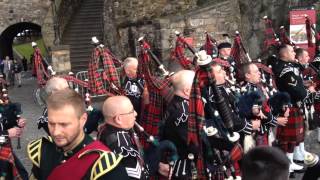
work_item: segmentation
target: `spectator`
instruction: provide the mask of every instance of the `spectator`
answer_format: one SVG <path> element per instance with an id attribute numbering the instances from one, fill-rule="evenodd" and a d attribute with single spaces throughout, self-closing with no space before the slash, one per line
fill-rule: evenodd
<path id="1" fill-rule="evenodd" d="M 9 86 L 11 81 L 10 80 L 10 75 L 12 68 L 12 60 L 10 60 L 9 56 L 6 56 L 5 60 L 3 62 L 4 66 L 3 71 L 5 76 L 5 80 L 7 81 L 8 86 Z"/>
<path id="2" fill-rule="evenodd" d="M 18 84 L 18 87 L 21 87 L 21 78 L 22 66 L 21 62 L 20 62 L 15 59 L 14 58 L 13 65 L 13 71 L 15 79 L 15 80 Z"/>
<path id="3" fill-rule="evenodd" d="M 27 60 L 24 55 L 22 59 L 23 70 L 26 71 L 28 70 Z"/>
<path id="4" fill-rule="evenodd" d="M 244 157 L 242 163 L 242 179 L 245 180 L 287 180 L 289 179 L 289 161 L 285 154 L 279 149 L 273 147 L 261 146 L 263 147 L 252 148 Z"/>

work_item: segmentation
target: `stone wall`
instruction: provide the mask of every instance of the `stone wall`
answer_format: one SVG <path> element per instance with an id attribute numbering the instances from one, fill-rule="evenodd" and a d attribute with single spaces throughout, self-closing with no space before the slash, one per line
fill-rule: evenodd
<path id="1" fill-rule="evenodd" d="M 66 27 L 68 23 L 71 19 L 73 15 L 77 10 L 80 7 L 82 0 L 61 0 L 61 2 L 57 7 L 57 19 L 59 27 L 59 32 L 60 30 L 61 34 L 64 32 Z"/>
<path id="2" fill-rule="evenodd" d="M 185 13 L 177 12 L 174 15 L 169 13 L 165 16 L 159 12 L 155 12 L 152 14 L 160 13 L 159 17 L 148 20 L 143 18 L 141 19 L 136 19 L 133 17 L 134 21 L 129 22 L 125 21 L 121 21 L 121 16 L 114 13 L 112 13 L 113 9 L 107 9 L 109 14 L 108 19 L 113 18 L 113 22 L 117 22 L 110 26 L 110 22 L 105 29 L 113 29 L 113 33 L 108 32 L 105 37 L 106 43 L 114 53 L 121 52 L 120 56 L 123 58 L 127 56 L 134 56 L 138 46 L 137 39 L 141 36 L 145 36 L 152 47 L 154 52 L 162 59 L 166 61 L 169 59 L 170 52 L 175 43 L 175 38 L 174 31 L 177 30 L 183 33 L 185 36 L 193 38 L 194 46 L 198 49 L 204 42 L 205 37 L 204 33 L 205 31 L 210 32 L 211 35 L 218 40 L 222 40 L 222 34 L 228 33 L 233 35 L 236 30 L 239 30 L 240 18 L 240 13 L 238 3 L 235 3 L 234 0 L 225 0 L 223 1 L 207 3 L 202 7 L 198 7 L 192 4 L 192 9 Z M 120 41 L 120 46 L 116 47 L 114 44 L 119 44 Z M 115 38 L 114 43 L 110 39 Z M 144 12 L 139 15 L 143 17 Z"/>
<path id="3" fill-rule="evenodd" d="M 44 21 L 44 18 L 48 12 L 48 9 L 51 3 L 50 0 L 0 0 L 0 35 L 8 26 L 21 22 L 31 22 L 40 25 L 41 27 Z"/>
<path id="4" fill-rule="evenodd" d="M 183 13 L 188 10 L 196 6 L 196 0 L 156 0 L 158 1 L 150 0 L 114 0 L 113 3 L 115 18 L 122 23 L 139 21 L 140 20 L 149 20 L 155 18 L 172 14 Z"/>
<path id="5" fill-rule="evenodd" d="M 193 37 L 194 45 L 198 48 L 204 41 L 204 32 L 208 31 L 215 39 L 222 40 L 222 34 L 227 33 L 233 38 L 235 30 L 239 30 L 245 46 L 249 52 L 252 58 L 260 57 L 263 49 L 264 33 L 264 25 L 263 16 L 267 15 L 273 20 L 276 31 L 283 24 L 288 30 L 288 13 L 291 7 L 299 5 L 312 5 L 316 0 L 263 0 L 259 1 L 253 0 L 193 0 L 176 1 L 160 0 L 156 2 L 149 0 L 138 1 L 132 0 L 126 0 L 122 1 L 116 0 L 106 0 L 105 7 L 106 5 L 105 28 L 108 30 L 104 37 L 106 45 L 117 55 L 122 58 L 128 55 L 135 55 L 135 41 L 142 35 L 146 35 L 154 49 L 163 59 L 167 60 L 170 50 L 170 46 L 174 45 L 175 38 L 173 33 L 175 29 L 184 32 L 185 36 Z"/>
<path id="6" fill-rule="evenodd" d="M 240 24 L 242 33 L 242 37 L 245 45 L 250 53 L 251 57 L 256 58 L 261 56 L 263 47 L 264 35 L 265 23 L 264 25 L 263 17 L 266 15 L 273 20 L 273 25 L 276 32 L 278 31 L 280 26 L 285 26 L 286 29 L 289 30 L 289 14 L 290 8 L 297 6 L 311 6 L 317 1 L 315 0 L 262 0 L 258 1 L 250 0 L 239 0 L 239 5 L 241 17 L 241 22 Z"/>

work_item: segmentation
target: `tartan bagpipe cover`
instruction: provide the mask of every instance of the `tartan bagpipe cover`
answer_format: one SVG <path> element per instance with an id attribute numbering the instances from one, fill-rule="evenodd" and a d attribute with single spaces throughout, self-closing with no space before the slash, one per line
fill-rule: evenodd
<path id="1" fill-rule="evenodd" d="M 0 175 L 3 174 L 12 174 L 12 178 L 13 177 L 17 180 L 22 180 L 22 179 L 15 165 L 15 162 L 13 153 L 11 145 L 11 142 L 10 142 L 3 145 L 1 145 L 0 148 L 0 161 L 1 161 L 5 162 L 0 164 L 4 166 L 9 166 L 7 167 L 4 167 L 0 166 Z M 10 170 L 10 168 L 12 172 L 3 172 L 3 170 Z"/>
<path id="2" fill-rule="evenodd" d="M 208 83 L 208 79 L 213 77 L 209 77 L 207 71 L 202 70 L 204 69 L 199 68 L 196 72 L 191 91 L 189 102 L 189 106 L 188 129 L 188 144 L 192 144 L 196 146 L 198 149 L 199 155 L 198 153 L 197 166 L 198 174 L 200 174 L 200 179 L 205 179 L 204 164 L 203 160 L 202 141 L 202 136 L 206 136 L 205 135 L 203 131 L 203 126 L 205 119 L 204 105 L 202 99 L 201 92 L 201 88 L 205 87 Z"/>
<path id="3" fill-rule="evenodd" d="M 40 49 L 37 46 L 34 50 L 33 57 L 34 55 L 34 70 L 37 77 L 37 81 L 39 86 L 44 86 L 46 83 L 46 79 L 49 79 L 49 77 L 48 73 L 43 64 L 43 62 Z"/>
<path id="4" fill-rule="evenodd" d="M 288 122 L 286 126 L 278 126 L 277 131 L 277 140 L 278 138 L 280 148 L 286 152 L 293 152 L 293 148 L 301 142 L 303 142 L 304 138 L 304 120 L 299 108 L 295 107 L 291 107 L 288 119 Z"/>
<path id="5" fill-rule="evenodd" d="M 173 60 L 177 60 L 181 66 L 185 69 L 189 70 L 192 69 L 193 66 L 191 61 L 186 57 L 184 53 L 185 47 L 185 42 L 183 38 L 179 36 L 176 40 L 176 44 L 175 48 L 172 52 L 171 55 L 171 59 Z"/>
<path id="6" fill-rule="evenodd" d="M 118 90 L 120 90 L 120 82 L 119 77 L 117 71 L 113 62 L 113 59 L 108 50 L 101 48 L 97 47 L 93 50 L 91 58 L 89 62 L 89 67 L 88 71 L 89 79 L 89 89 L 90 89 L 92 93 L 99 94 L 106 94 L 107 92 L 105 88 L 104 90 L 104 81 L 108 81 L 110 88 L 114 88 Z M 103 64 L 103 70 L 102 74 L 98 72 L 100 60 Z"/>
<path id="7" fill-rule="evenodd" d="M 147 51 L 150 47 L 146 42 L 141 49 L 141 52 L 139 58 L 139 76 L 143 76 L 145 81 L 149 92 L 149 103 L 143 107 L 142 115 L 143 119 L 140 123 L 147 133 L 154 136 L 158 136 L 160 122 L 162 118 L 163 114 L 164 98 L 168 101 L 173 97 L 173 91 L 171 87 L 170 88 L 170 83 L 169 79 L 165 78 L 166 79 L 161 79 L 151 74 L 149 66 L 151 62 L 150 57 Z M 144 136 L 141 136 L 142 145 L 146 148 L 149 144 L 146 140 Z"/>
<path id="8" fill-rule="evenodd" d="M 214 45 L 212 41 L 211 42 L 211 38 L 209 34 L 207 32 L 206 36 L 206 40 L 204 46 L 203 46 L 205 51 L 206 51 L 208 55 L 212 56 L 213 54 Z"/>
<path id="9" fill-rule="evenodd" d="M 278 41 L 276 39 L 276 35 L 274 30 L 272 26 L 272 19 L 271 21 L 268 17 L 266 20 L 265 18 L 265 29 L 264 33 L 265 37 L 264 44 L 264 50 L 266 50 L 270 48 L 271 46 L 275 46 L 278 45 Z"/>
<path id="10" fill-rule="evenodd" d="M 246 58 L 246 53 L 245 55 L 244 49 L 242 44 L 240 35 L 236 35 L 234 39 L 234 42 L 231 50 L 230 55 L 234 60 L 236 64 L 236 68 L 238 68 L 242 65 L 241 64 L 247 63 L 249 61 Z"/>
<path id="11" fill-rule="evenodd" d="M 207 32 L 206 36 L 206 40 L 204 45 L 203 46 L 204 50 L 206 51 L 208 55 L 212 56 L 213 54 L 213 50 L 215 45 L 214 44 L 210 35 Z M 213 59 L 214 62 L 226 68 L 229 68 L 231 66 L 229 62 L 225 60 L 220 59 L 222 58 L 216 57 L 218 58 Z"/>
<path id="12" fill-rule="evenodd" d="M 282 44 L 287 44 L 292 45 L 290 44 L 295 45 L 293 44 L 292 43 L 291 41 L 286 34 L 286 31 L 284 27 L 281 27 L 279 33 L 279 39 Z"/>

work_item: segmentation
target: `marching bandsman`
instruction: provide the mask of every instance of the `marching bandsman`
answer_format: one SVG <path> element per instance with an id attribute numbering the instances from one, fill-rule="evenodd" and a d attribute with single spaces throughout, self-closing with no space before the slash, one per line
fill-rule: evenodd
<path id="1" fill-rule="evenodd" d="M 4 92 L 1 99 L 0 110 L 0 178 L 11 179 L 24 179 L 22 180 L 28 179 L 28 173 L 14 153 L 11 141 L 12 138 L 19 138 L 22 134 L 23 128 L 25 127 L 26 123 L 25 119 L 20 116 L 22 112 L 21 109 L 21 105 L 18 103 L 14 103 L 10 102 L 7 96 L 6 91 L 2 91 Z M 17 145 L 20 146 L 20 144 Z"/>
<path id="2" fill-rule="evenodd" d="M 227 85 L 226 80 L 226 73 L 224 69 L 218 64 L 214 63 L 212 66 L 212 72 L 215 78 L 217 87 L 219 89 L 227 103 L 231 108 L 232 109 L 234 124 L 234 130 L 237 132 L 241 132 L 242 135 L 246 134 L 250 135 L 253 131 L 258 130 L 260 126 L 260 122 L 258 121 L 252 121 L 249 119 L 243 119 L 238 116 L 238 108 L 236 103 L 239 95 L 231 88 Z M 214 117 L 220 119 L 218 109 L 215 104 L 213 92 L 211 87 L 208 87 L 202 91 L 207 103 L 205 106 L 205 112 L 208 112 L 213 111 L 214 113 Z M 210 126 L 210 124 L 214 123 L 218 123 L 220 122 L 216 119 L 212 119 L 213 117 L 208 113 L 206 113 L 206 120 L 207 118 L 206 126 Z M 223 134 L 223 130 L 219 131 L 219 132 Z M 220 127 L 223 125 L 221 124 L 217 126 Z M 218 143 L 217 146 L 219 146 Z"/>
<path id="3" fill-rule="evenodd" d="M 125 91 L 126 95 L 130 100 L 133 105 L 134 108 L 138 115 L 137 116 L 137 120 L 140 121 L 142 103 L 146 103 L 142 101 L 146 99 L 147 99 L 148 93 L 146 88 L 145 87 L 143 78 L 138 76 L 137 69 L 138 71 L 138 60 L 133 57 L 129 57 L 124 60 L 123 67 L 123 69 L 125 73 L 124 79 L 122 85 Z"/>
<path id="4" fill-rule="evenodd" d="M 166 110 L 164 120 L 164 124 L 162 133 L 161 138 L 163 139 L 172 141 L 177 148 L 179 159 L 174 162 L 172 173 L 172 179 L 185 179 L 191 177 L 192 163 L 196 162 L 197 156 L 197 149 L 192 145 L 188 145 L 187 139 L 188 133 L 188 127 L 189 105 L 189 100 L 191 89 L 192 84 L 195 73 L 189 70 L 183 70 L 178 72 L 172 76 L 172 82 L 174 90 L 174 96 Z"/>
<path id="5" fill-rule="evenodd" d="M 59 77 L 54 77 L 47 81 L 45 88 L 45 91 L 48 96 L 57 91 L 69 88 L 68 82 L 64 79 Z M 49 135 L 48 122 L 48 114 L 47 107 L 45 107 L 43 111 L 42 116 L 38 119 L 37 124 L 38 122 L 38 129 L 43 128 L 45 132 Z"/>
<path id="6" fill-rule="evenodd" d="M 222 61 L 222 62 L 225 61 L 229 64 L 227 65 L 225 65 L 228 77 L 228 79 L 232 80 L 234 82 L 236 81 L 235 77 L 236 63 L 232 57 L 231 56 L 232 45 L 228 42 L 223 42 L 219 44 L 217 48 L 218 48 L 218 58 L 213 60 L 214 61 L 218 62 L 218 63 Z M 224 65 L 224 63 L 219 64 L 222 65 Z M 218 59 L 220 60 L 217 60 Z"/>
<path id="7" fill-rule="evenodd" d="M 133 129 L 137 114 L 132 104 L 128 98 L 124 96 L 113 96 L 115 97 L 110 97 L 104 102 L 103 107 L 103 112 L 105 119 L 105 125 L 103 125 L 99 134 L 99 140 L 109 147 L 114 153 L 120 154 L 123 158 L 121 164 L 125 167 L 127 176 L 131 179 L 139 179 L 144 180 L 148 179 L 148 170 L 144 161 L 142 153 L 143 149 L 138 139 L 136 134 Z"/>
<path id="8" fill-rule="evenodd" d="M 90 136 L 85 134 L 83 130 L 87 118 L 87 114 L 85 108 L 85 104 L 82 97 L 77 93 L 70 89 L 63 89 L 52 94 L 47 98 L 48 118 L 48 127 L 50 136 L 41 138 L 37 140 L 30 142 L 27 147 L 28 155 L 33 164 L 32 171 L 34 177 L 39 180 L 68 179 L 72 180 L 81 179 L 129 179 L 120 163 L 123 158 L 123 156 L 115 154 L 99 141 L 94 141 Z"/>
<path id="9" fill-rule="evenodd" d="M 320 53 L 316 53 L 316 57 L 312 62 L 309 62 L 310 59 L 308 51 L 304 49 L 300 48 L 299 48 L 295 50 L 296 54 L 296 58 L 301 65 L 303 66 L 303 70 L 302 72 L 305 86 L 307 86 L 314 85 L 317 91 L 319 88 L 320 83 L 319 74 L 319 56 L 317 57 Z M 320 123 L 320 103 L 315 102 L 314 104 L 306 104 L 305 113 L 307 119 L 309 123 L 309 129 L 314 129 L 316 125 L 317 126 L 319 127 Z M 317 139 L 319 143 L 320 141 L 320 128 L 318 128 Z"/>
<path id="10" fill-rule="evenodd" d="M 213 88 L 211 86 L 202 88 L 202 96 L 204 100 L 205 108 L 205 117 L 206 121 L 205 124 L 207 136 L 209 143 L 209 149 L 205 148 L 206 163 L 208 172 L 214 179 L 222 176 L 222 173 L 226 179 L 230 174 L 230 172 L 239 175 L 238 160 L 235 160 L 235 162 L 228 162 L 226 156 L 236 159 L 236 157 L 232 157 L 230 156 L 234 156 L 230 153 L 236 149 L 238 150 L 234 143 L 229 140 L 228 136 L 228 132 L 225 127 L 219 107 L 218 102 L 216 102 L 214 97 Z M 212 73 L 215 79 L 217 88 L 220 92 L 226 104 L 231 110 L 230 112 L 234 126 L 233 127 L 234 132 L 239 132 L 241 139 L 242 143 L 245 135 L 250 135 L 260 127 L 260 121 L 251 121 L 251 119 L 246 119 L 239 116 L 239 110 L 237 106 L 238 97 L 238 93 L 234 92 L 234 90 L 227 85 L 226 80 L 226 73 L 222 66 L 216 63 L 211 64 L 212 69 Z M 215 129 L 218 131 L 214 135 L 210 133 L 210 127 Z M 209 152 L 213 149 L 218 150 L 214 156 Z M 242 155 L 242 148 L 236 153 L 241 157 Z M 218 163 L 217 159 L 221 159 L 223 161 Z M 228 156 L 224 154 L 228 151 Z M 221 155 L 225 157 L 217 157 Z M 224 167 L 228 167 L 228 169 L 222 168 Z M 220 153 L 222 151 L 226 152 Z"/>
<path id="11" fill-rule="evenodd" d="M 304 139 L 304 124 L 301 109 L 304 103 L 310 101 L 313 97 L 315 90 L 313 86 L 310 86 L 308 90 L 304 86 L 303 81 L 299 67 L 295 64 L 296 62 L 295 57 L 296 53 L 291 45 L 284 45 L 279 46 L 279 58 L 274 67 L 273 65 L 273 71 L 276 77 L 276 84 L 280 91 L 287 92 L 290 96 L 293 106 L 290 110 L 290 112 L 287 125 L 283 127 L 279 127 L 277 130 L 277 137 L 280 146 L 282 150 L 286 152 L 288 157 L 290 161 L 290 172 L 302 170 L 303 166 L 298 165 L 293 162 L 293 154 L 294 150 L 303 145 L 302 143 Z"/>
<path id="12" fill-rule="evenodd" d="M 260 107 L 252 107 L 255 108 L 259 108 L 255 110 L 257 110 L 258 114 L 253 115 L 257 118 L 256 120 L 261 122 L 261 125 L 255 139 L 256 140 L 256 144 L 257 146 L 262 145 L 267 145 L 269 144 L 268 140 L 268 136 L 270 128 L 275 127 L 278 125 L 285 126 L 287 122 L 288 121 L 286 117 L 276 117 L 273 115 L 267 102 L 271 96 L 270 91 L 267 91 L 267 87 L 264 87 L 262 83 L 261 77 L 261 73 L 258 67 L 253 63 L 245 63 L 247 64 L 243 64 L 241 69 L 241 73 L 243 73 L 245 83 L 243 85 L 241 89 L 242 94 L 245 95 L 250 95 L 250 93 L 256 93 L 259 97 L 261 101 Z"/>
<path id="13" fill-rule="evenodd" d="M 90 108 L 87 108 L 88 119 L 84 127 L 85 134 L 89 134 L 94 131 L 97 131 L 100 123 L 103 119 L 103 116 L 101 110 L 93 108 L 90 105 Z M 45 88 L 46 95 L 48 96 L 60 90 L 67 89 L 69 89 L 69 85 L 66 79 L 59 77 L 54 77 L 47 81 Z M 43 111 L 42 116 L 38 119 L 37 124 L 38 122 L 38 129 L 43 128 L 45 132 L 49 135 L 48 122 L 48 111 L 46 106 Z M 85 97 L 88 98 L 90 97 Z"/>

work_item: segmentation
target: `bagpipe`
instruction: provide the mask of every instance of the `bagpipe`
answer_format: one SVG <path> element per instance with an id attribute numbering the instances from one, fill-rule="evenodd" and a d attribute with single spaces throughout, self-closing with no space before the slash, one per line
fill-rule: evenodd
<path id="1" fill-rule="evenodd" d="M 0 174 L 1 172 L 0 178 L 7 178 L 9 177 L 17 179 L 22 179 L 16 166 L 15 161 L 15 157 L 13 154 L 13 150 L 11 140 L 8 135 L 2 134 L 0 136 Z M 1 97 L 0 112 L 0 121 L 1 131 L 5 131 L 11 128 L 15 127 L 19 127 L 18 122 L 21 117 L 22 112 L 21 105 L 20 103 L 14 103 L 10 101 L 9 100 L 7 92 L 4 88 L 2 91 Z M 21 146 L 20 137 L 18 137 L 17 142 L 17 149 L 21 149 Z"/>
<path id="2" fill-rule="evenodd" d="M 153 145 L 144 150 L 140 143 L 136 143 L 138 149 L 140 154 L 143 156 L 143 160 L 147 163 L 149 169 L 149 173 L 152 175 L 156 174 L 159 168 L 159 164 L 164 156 L 166 157 L 166 161 L 169 163 L 170 169 L 168 176 L 168 180 L 169 179 L 170 173 L 173 167 L 172 166 L 174 161 L 178 160 L 178 155 L 176 146 L 170 141 L 168 140 L 164 140 L 160 141 L 156 138 L 145 131 L 143 127 L 136 122 L 135 121 L 134 128 L 136 129 L 141 133 L 144 135 L 148 142 L 149 142 Z M 137 135 L 134 130 L 133 128 L 132 130 L 134 135 L 135 142 L 140 142 L 140 141 Z"/>
<path id="3" fill-rule="evenodd" d="M 210 133 L 207 135 L 214 135 L 217 130 L 213 127 L 205 128 L 207 132 L 204 131 L 204 117 L 205 119 L 204 105 L 202 101 L 201 90 L 206 84 L 212 87 L 213 95 L 219 113 L 222 119 L 223 124 L 226 129 L 227 133 L 228 141 L 236 144 L 240 137 L 238 133 L 233 131 L 233 120 L 231 114 L 231 108 L 227 105 L 225 100 L 217 86 L 211 72 L 211 64 L 212 60 L 210 56 L 208 56 L 204 50 L 194 54 L 197 58 L 197 64 L 199 67 L 196 71 L 195 77 L 193 83 L 190 98 L 189 108 L 188 131 L 188 143 L 196 145 L 199 150 L 197 155 L 198 157 L 196 165 L 196 170 L 197 168 L 199 178 L 202 178 L 206 173 L 203 168 L 203 155 L 202 144 L 208 144 L 208 138 L 206 133 Z M 217 151 L 213 150 L 212 153 L 219 158 L 222 154 Z M 220 161 L 228 164 L 228 166 L 233 168 L 230 161 Z M 236 178 L 236 174 L 234 171 L 231 173 L 234 178 Z"/>
<path id="4" fill-rule="evenodd" d="M 158 68 L 162 73 L 163 78 L 164 77 L 167 77 L 173 75 L 173 72 L 169 72 L 158 58 L 151 50 L 151 48 L 150 46 L 146 41 L 144 37 L 140 37 L 138 40 L 138 41 L 140 44 L 143 52 L 144 50 L 147 54 L 141 54 L 141 56 L 145 56 L 148 54 L 149 56 L 150 54 L 151 58 L 156 64 Z M 147 62 L 149 61 L 144 57 Z M 146 71 L 145 68 L 144 71 Z"/>
<path id="5" fill-rule="evenodd" d="M 308 15 L 305 15 L 305 21 L 307 37 L 308 43 L 308 47 L 314 47 L 313 38 L 314 37 L 317 43 L 318 43 L 320 39 L 320 35 L 317 31 L 314 25 L 314 21 L 313 23 L 312 21 Z"/>
<path id="6" fill-rule="evenodd" d="M 277 35 L 274 30 L 272 21 L 268 16 L 264 16 L 263 18 L 265 23 L 265 29 L 264 33 L 265 37 L 264 44 L 265 51 L 272 47 L 276 47 L 279 46 L 279 37 L 278 39 Z"/>
<path id="7" fill-rule="evenodd" d="M 208 55 L 210 55 L 213 59 L 214 57 L 214 62 L 215 62 L 222 66 L 226 68 L 230 68 L 231 66 L 231 64 L 227 61 L 223 60 L 219 58 L 217 58 L 218 56 L 217 41 L 213 38 L 212 37 L 208 32 L 205 32 L 206 38 L 205 44 L 203 45 L 201 49 L 206 51 Z"/>
<path id="8" fill-rule="evenodd" d="M 173 96 L 172 88 L 170 88 L 171 84 L 170 83 L 170 79 L 174 72 L 169 72 L 166 68 L 152 51 L 150 46 L 147 42 L 144 37 L 140 37 L 138 40 L 140 44 L 141 49 L 139 57 L 139 67 L 138 71 L 139 75 L 143 77 L 146 82 L 146 83 L 149 93 L 155 93 L 159 95 L 153 95 L 155 96 L 149 95 L 149 96 L 151 104 L 154 103 L 159 102 L 160 98 L 157 96 L 161 95 L 166 101 L 168 103 L 170 102 Z M 151 60 L 153 60 L 162 74 L 161 75 L 160 77 L 155 75 L 151 73 L 150 66 L 152 64 Z M 154 98 L 156 99 L 151 99 Z"/>
<path id="9" fill-rule="evenodd" d="M 98 39 L 96 37 L 92 37 L 92 43 L 95 47 L 92 52 L 91 58 L 88 65 L 89 87 L 91 93 L 100 95 L 107 94 L 108 92 L 112 94 L 119 95 L 124 94 L 124 92 L 121 86 L 119 78 L 119 75 L 116 69 L 114 62 L 119 62 L 117 63 L 121 65 L 120 61 L 106 48 L 105 48 L 103 44 L 100 44 Z M 102 71 L 99 70 L 99 65 L 102 64 Z M 108 89 L 105 88 L 106 84 L 107 82 Z"/>
<path id="10" fill-rule="evenodd" d="M 195 59 L 192 61 L 187 58 L 184 53 L 184 49 L 186 48 L 190 50 L 192 54 L 196 53 L 196 50 L 186 41 L 184 37 L 182 37 L 180 32 L 179 31 L 175 31 L 175 34 L 177 38 L 176 41 L 176 45 L 174 49 L 171 54 L 171 58 L 174 59 L 178 60 L 179 64 L 185 69 L 189 69 L 191 70 L 195 68 L 196 67 L 196 63 Z"/>
<path id="11" fill-rule="evenodd" d="M 243 45 L 241 37 L 239 31 L 237 31 L 236 30 L 235 35 L 233 46 L 230 54 L 233 58 L 235 62 L 237 67 L 239 67 L 240 64 L 243 64 L 248 62 L 252 62 L 252 60 L 249 54 L 245 48 L 245 46 Z"/>

